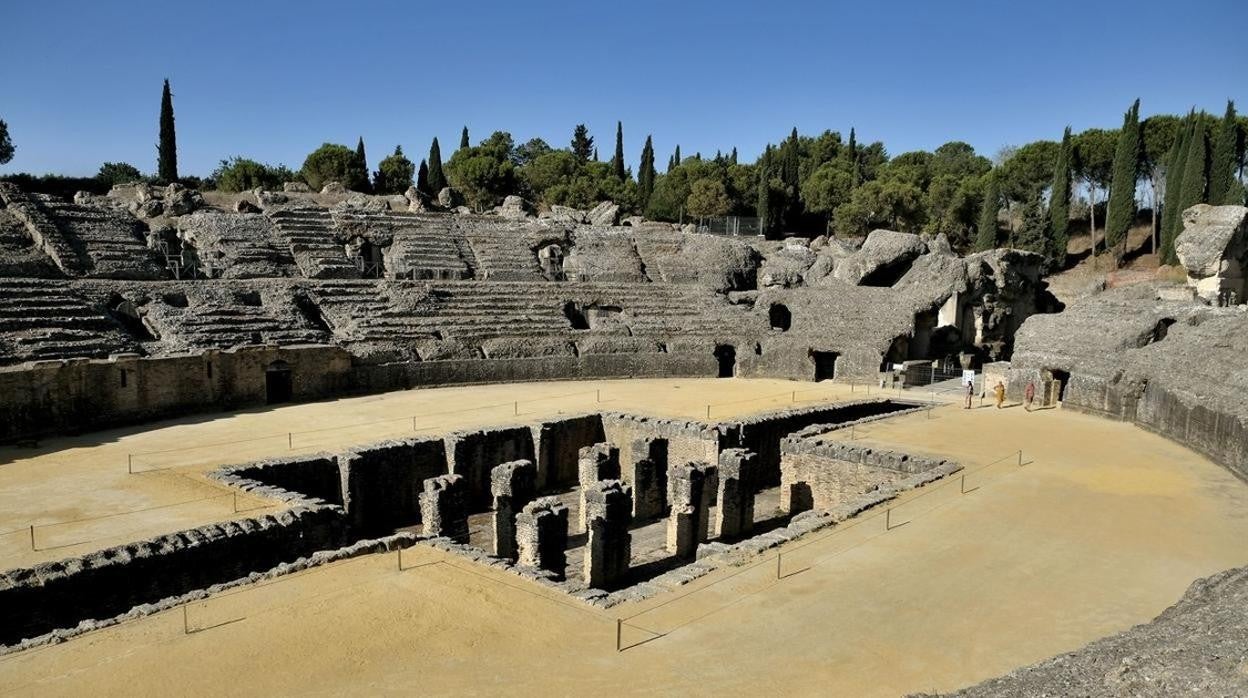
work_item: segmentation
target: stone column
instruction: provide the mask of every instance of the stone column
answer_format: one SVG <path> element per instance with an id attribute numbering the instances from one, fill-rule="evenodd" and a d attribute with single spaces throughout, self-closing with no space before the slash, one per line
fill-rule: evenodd
<path id="1" fill-rule="evenodd" d="M 568 507 L 553 498 L 543 498 L 526 504 L 516 518 L 516 534 L 519 564 L 551 572 L 558 579 L 563 579 L 566 572 L 566 554 L 568 534 Z"/>
<path id="2" fill-rule="evenodd" d="M 706 508 L 704 495 L 706 471 L 695 463 L 668 466 L 668 483 L 671 512 L 668 521 L 666 545 L 668 552 L 681 557 L 692 557 L 696 551 L 698 543 L 706 540 L 708 512 Z"/>
<path id="3" fill-rule="evenodd" d="M 458 474 L 450 474 L 431 478 L 425 480 L 419 499 L 424 531 L 427 535 L 447 537 L 459 543 L 468 543 L 469 537 L 467 498 L 467 483 L 463 476 Z"/>
<path id="4" fill-rule="evenodd" d="M 584 580 L 590 588 L 606 589 L 615 585 L 627 575 L 631 558 L 631 535 L 629 529 L 632 518 L 632 491 L 628 485 L 618 480 L 600 481 L 584 491 L 588 516 L 588 539 L 585 547 L 584 566 Z"/>
<path id="5" fill-rule="evenodd" d="M 580 449 L 578 453 L 578 477 L 580 493 L 580 510 L 578 516 L 578 530 L 586 530 L 586 503 L 585 496 L 586 490 L 605 480 L 616 480 L 620 478 L 619 454 L 618 449 L 608 443 L 598 443 Z"/>
<path id="6" fill-rule="evenodd" d="M 632 445 L 632 465 L 624 477 L 632 485 L 634 493 L 634 519 L 643 521 L 655 519 L 664 515 L 668 505 L 666 495 L 667 443 L 665 439 L 649 437 L 635 440 Z"/>
<path id="7" fill-rule="evenodd" d="M 757 466 L 757 453 L 743 449 L 728 449 L 720 453 L 718 469 L 718 504 L 716 508 L 715 527 L 718 539 L 737 538 L 752 530 L 754 514 L 754 485 Z"/>
<path id="8" fill-rule="evenodd" d="M 530 460 L 518 460 L 496 466 L 491 472 L 491 493 L 493 497 L 493 530 L 494 536 L 492 554 L 497 557 L 515 560 L 517 556 L 515 518 L 517 513 L 536 497 L 536 468 Z"/>

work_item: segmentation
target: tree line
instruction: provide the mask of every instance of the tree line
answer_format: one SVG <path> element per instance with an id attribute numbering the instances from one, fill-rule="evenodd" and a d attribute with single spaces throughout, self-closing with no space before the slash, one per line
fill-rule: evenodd
<path id="1" fill-rule="evenodd" d="M 315 190 L 334 180 L 357 192 L 400 195 L 413 187 L 432 200 L 449 185 L 463 204 L 483 212 L 513 193 L 545 207 L 558 205 L 586 209 L 608 199 L 626 212 L 668 222 L 732 215 L 758 217 L 763 232 L 857 236 L 876 228 L 946 235 L 957 250 L 988 249 L 1004 245 L 1039 252 L 1061 266 L 1074 225 L 1090 234 L 1092 254 L 1105 251 L 1120 259 L 1127 251 L 1127 237 L 1142 208 L 1151 211 L 1152 248 L 1166 264 L 1174 261 L 1174 239 L 1182 228 L 1181 211 L 1197 203 L 1244 203 L 1247 122 L 1229 101 L 1221 119 L 1194 109 L 1185 115 L 1156 115 L 1141 120 L 1139 99 L 1128 108 L 1119 129 L 1090 128 L 1074 134 L 1068 126 L 1061 138 L 1003 147 L 990 160 L 965 142 L 951 141 L 935 149 L 890 155 L 882 142 L 861 143 L 852 127 L 847 138 L 830 129 L 813 136 L 799 134 L 796 128 L 750 163 L 739 162 L 736 148 L 705 157 L 700 153 L 684 156 L 677 144 L 660 172 L 651 135 L 644 139 L 637 172 L 626 166 L 623 123 L 617 122 L 611 160 L 603 162 L 587 125 L 576 124 L 566 147 L 556 147 L 537 137 L 518 144 L 509 132 L 497 131 L 473 146 L 464 126 L 458 146 L 445 161 L 437 138 L 433 138 L 425 157 L 414 163 L 398 145 L 371 170 L 362 137 L 354 147 L 326 142 L 307 156 L 298 171 L 237 156 L 223 161 L 207 179 L 178 177 L 172 92 L 167 79 L 162 88 L 156 175 L 147 178 L 128 163 L 105 163 L 93 180 L 100 186 L 142 180 L 232 191 L 278 188 L 287 181 L 303 181 Z M 0 120 L 0 158 L 12 158 L 14 150 L 4 122 Z M 38 189 L 41 180 L 24 174 L 6 177 Z M 83 183 L 75 178 L 59 178 L 61 186 Z"/>

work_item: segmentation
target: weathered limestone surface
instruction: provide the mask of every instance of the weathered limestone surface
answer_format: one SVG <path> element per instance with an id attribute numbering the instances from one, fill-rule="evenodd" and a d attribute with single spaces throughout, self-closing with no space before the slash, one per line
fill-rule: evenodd
<path id="1" fill-rule="evenodd" d="M 432 536 L 445 537 L 460 543 L 467 543 L 469 538 L 467 492 L 467 485 L 464 477 L 457 474 L 450 474 L 424 480 L 424 489 L 420 496 L 420 506 L 425 534 Z"/>
<path id="2" fill-rule="evenodd" d="M 533 500 L 537 493 L 536 480 L 536 469 L 533 463 L 527 459 L 501 464 L 491 471 L 491 491 L 493 498 L 493 552 L 495 556 L 513 559 L 517 558 L 516 529 L 516 514 Z"/>
<path id="3" fill-rule="evenodd" d="M 631 487 L 617 480 L 608 480 L 596 483 L 586 490 L 587 528 L 588 533 L 584 563 L 584 580 L 590 588 L 604 589 L 614 586 L 626 577 L 629 569 L 631 556 L 631 535 L 629 529 L 632 519 Z"/>
<path id="4" fill-rule="evenodd" d="M 1212 206 L 1208 204 L 1199 204 L 1183 212 L 1184 229 L 1175 240 L 1175 251 L 1188 276 L 1188 282 L 1202 298 L 1214 305 L 1226 305 L 1231 292 L 1235 294 L 1235 304 L 1248 302 L 1245 296 L 1245 266 L 1248 262 L 1248 208 L 1241 206 Z"/>
<path id="5" fill-rule="evenodd" d="M 518 516 L 516 522 L 519 564 L 549 572 L 557 579 L 562 579 L 565 575 L 568 532 L 568 508 L 553 498 L 542 498 L 527 504 Z"/>
<path id="6" fill-rule="evenodd" d="M 634 519 L 642 521 L 658 518 L 664 514 L 667 506 L 666 496 L 668 459 L 666 439 L 655 437 L 646 437 L 632 441 L 631 465 L 623 474 L 623 479 L 632 486 L 634 494 Z"/>
<path id="7" fill-rule="evenodd" d="M 617 448 L 609 443 L 598 443 L 580 449 L 578 456 L 578 478 L 580 493 L 579 530 L 586 530 L 588 517 L 586 498 L 588 491 L 601 481 L 620 479 L 619 453 Z"/>
<path id="8" fill-rule="evenodd" d="M 757 466 L 757 454 L 743 449 L 728 449 L 721 453 L 717 469 L 718 483 L 718 491 L 714 530 L 718 539 L 733 539 L 746 534 L 753 528 L 754 512 L 755 478 Z"/>
<path id="9" fill-rule="evenodd" d="M 668 522 L 666 547 L 669 552 L 680 557 L 689 557 L 695 553 L 698 543 L 708 540 L 709 524 L 709 513 L 708 502 L 714 495 L 707 492 L 714 487 L 708 481 L 708 465 L 696 463 L 670 464 L 668 471 L 668 496 L 671 512 Z"/>

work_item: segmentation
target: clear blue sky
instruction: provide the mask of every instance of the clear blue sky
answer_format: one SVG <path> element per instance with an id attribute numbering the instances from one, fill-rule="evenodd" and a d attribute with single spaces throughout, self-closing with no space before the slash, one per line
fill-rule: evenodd
<path id="1" fill-rule="evenodd" d="M 319 143 L 366 141 L 371 166 L 398 143 L 417 161 L 436 134 L 448 157 L 466 123 L 474 143 L 496 130 L 509 130 L 519 143 L 535 136 L 565 147 L 576 122 L 587 122 L 605 160 L 611 156 L 616 119 L 624 123 L 627 159 L 635 163 L 646 133 L 653 134 L 660 165 L 678 142 L 684 154 L 738 148 L 743 159 L 753 159 L 766 143 L 781 140 L 794 125 L 805 134 L 856 127 L 861 140 L 883 140 L 892 154 L 964 139 L 989 156 L 1002 145 L 1059 137 L 1063 127 L 1117 126 L 1132 99 L 1142 98 L 1142 113 L 1181 112 L 1192 106 L 1220 113 L 1229 97 L 1248 112 L 1248 3 L 1243 0 L 1077 0 L 1022 1 L 894 0 L 838 2 L 698 2 L 634 0 L 615 2 L 321 2 L 80 2 L 8 0 L 0 13 L 0 119 L 7 120 L 18 154 L 3 170 L 92 175 L 102 161 L 128 161 L 147 173 L 154 170 L 161 79 L 172 79 L 181 173 L 207 175 L 220 159 L 237 154 L 297 168 Z"/>

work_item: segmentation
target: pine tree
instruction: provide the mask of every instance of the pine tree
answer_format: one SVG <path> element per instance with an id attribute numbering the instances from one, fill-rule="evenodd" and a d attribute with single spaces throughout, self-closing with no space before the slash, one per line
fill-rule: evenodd
<path id="1" fill-rule="evenodd" d="M 432 142 L 429 154 L 428 163 L 428 186 L 432 195 L 436 196 L 441 190 L 447 186 L 447 181 L 443 169 L 439 143 L 437 138 L 435 137 Z"/>
<path id="2" fill-rule="evenodd" d="M 1071 170 L 1072 142 L 1071 128 L 1067 125 L 1062 139 L 1052 181 L 1049 211 L 1049 231 L 1048 238 L 1049 256 L 1055 263 L 1057 270 L 1064 266 L 1067 253 L 1071 187 Z"/>
<path id="3" fill-rule="evenodd" d="M 617 130 L 615 148 L 615 153 L 612 162 L 612 166 L 613 172 L 617 179 L 624 181 L 627 176 L 625 168 L 624 159 L 622 128 L 622 122 L 617 121 Z"/>
<path id="4" fill-rule="evenodd" d="M 579 124 L 574 128 L 574 132 L 571 144 L 571 150 L 580 163 L 587 163 L 594 155 L 593 139 L 589 134 L 587 126 L 583 124 Z"/>
<path id="5" fill-rule="evenodd" d="M 1172 264 L 1176 262 L 1174 244 L 1177 233 L 1176 229 L 1181 213 L 1180 206 L 1183 176 L 1186 164 L 1194 117 L 1190 112 L 1181 125 L 1176 139 L 1166 157 L 1166 189 L 1163 202 L 1161 234 L 1162 240 L 1160 260 L 1163 264 Z"/>
<path id="6" fill-rule="evenodd" d="M 158 164 L 157 172 L 159 180 L 169 184 L 178 180 L 175 124 L 169 80 L 165 79 L 163 86 L 159 125 Z"/>
<path id="7" fill-rule="evenodd" d="M 998 228 L 998 216 L 1000 208 L 1000 192 L 995 171 L 988 174 L 979 220 L 975 247 L 977 251 L 983 251 L 995 248 L 997 244 Z"/>
<path id="8" fill-rule="evenodd" d="M 1239 130 L 1234 102 L 1228 100 L 1227 107 L 1214 141 L 1210 166 L 1208 202 L 1217 205 L 1223 204 L 1242 203 L 1241 195 L 1236 184 L 1235 173 L 1237 166 L 1237 154 L 1239 138 Z"/>
<path id="9" fill-rule="evenodd" d="M 1129 229 L 1135 218 L 1136 208 L 1135 196 L 1138 178 L 1141 144 L 1141 136 L 1138 117 L 1139 103 L 1138 98 L 1124 116 L 1123 126 L 1119 133 L 1112 168 L 1112 175 L 1105 233 L 1106 250 L 1110 251 L 1120 244 L 1123 248 L 1114 253 L 1121 259 Z"/>
<path id="10" fill-rule="evenodd" d="M 427 195 L 431 195 L 429 183 L 429 171 L 426 160 L 422 159 L 419 164 L 416 183 L 416 187 L 419 192 Z"/>
<path id="11" fill-rule="evenodd" d="M 461 149 L 470 147 L 469 134 L 468 130 L 466 126 L 464 126 L 461 132 L 461 137 L 459 147 Z"/>
<path id="12" fill-rule="evenodd" d="M 638 175 L 638 194 L 641 210 L 645 210 L 653 190 L 656 173 L 654 165 L 654 153 L 651 136 L 648 135 L 644 144 L 640 159 Z"/>
<path id="13" fill-rule="evenodd" d="M 362 188 L 367 194 L 368 184 L 367 174 L 369 171 L 366 156 L 364 143 L 361 135 L 358 140 L 355 152 L 356 159 L 359 170 L 365 173 L 364 182 Z"/>

